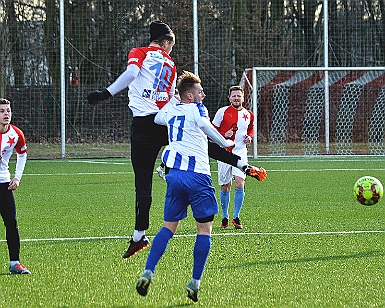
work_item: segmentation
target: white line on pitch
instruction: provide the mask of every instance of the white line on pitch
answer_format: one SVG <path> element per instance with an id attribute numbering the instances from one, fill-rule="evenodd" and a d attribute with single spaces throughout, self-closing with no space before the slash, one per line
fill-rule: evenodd
<path id="1" fill-rule="evenodd" d="M 325 231 L 303 232 L 253 232 L 231 233 L 215 233 L 211 236 L 233 236 L 256 235 L 317 235 L 321 235 L 356 234 L 384 233 L 385 233 L 385 230 L 360 230 L 356 231 L 352 230 L 353 231 Z M 132 236 L 103 236 L 99 237 L 86 237 L 64 238 L 57 238 L 25 239 L 21 239 L 22 242 L 29 242 L 52 241 L 70 241 L 93 240 L 116 239 L 130 239 Z M 185 234 L 179 235 L 177 234 L 173 237 L 195 237 L 197 234 Z M 4 242 L 7 240 L 0 240 L 0 242 Z M 155 236 L 146 236 L 152 238 Z"/>
<path id="2" fill-rule="evenodd" d="M 371 169 L 363 168 L 345 168 L 347 169 L 342 168 L 334 169 L 329 168 L 327 169 L 281 169 L 283 170 L 275 169 L 270 169 L 266 171 L 269 172 L 309 172 L 332 171 L 367 171 L 371 170 L 380 171 L 385 171 L 385 168 L 375 168 Z M 81 175 L 106 175 L 121 174 L 119 175 L 128 174 L 133 174 L 133 171 L 130 171 L 126 172 L 88 172 L 66 173 L 59 173 L 51 174 L 53 173 L 45 174 L 38 174 L 40 173 L 30 174 L 26 173 L 22 175 L 25 176 L 58 176 Z M 217 173 L 217 170 L 213 170 L 210 172 L 214 173 Z M 154 174 L 156 173 L 155 171 Z"/>

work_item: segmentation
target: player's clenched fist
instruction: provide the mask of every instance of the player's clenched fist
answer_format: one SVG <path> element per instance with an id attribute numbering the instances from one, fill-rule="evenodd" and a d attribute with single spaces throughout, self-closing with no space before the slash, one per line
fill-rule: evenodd
<path id="1" fill-rule="evenodd" d="M 87 99 L 89 104 L 93 105 L 99 102 L 100 101 L 105 100 L 111 96 L 110 92 L 106 89 L 105 89 L 101 91 L 95 90 L 97 91 L 93 91 L 88 94 Z"/>

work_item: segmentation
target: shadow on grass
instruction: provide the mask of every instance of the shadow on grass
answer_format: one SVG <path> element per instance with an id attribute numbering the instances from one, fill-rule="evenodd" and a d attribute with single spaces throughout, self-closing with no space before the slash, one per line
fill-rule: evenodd
<path id="1" fill-rule="evenodd" d="M 289 264 L 302 263 L 306 262 L 327 261 L 333 261 L 351 259 L 363 258 L 380 257 L 384 257 L 385 253 L 382 251 L 370 251 L 368 252 L 363 252 L 355 254 L 347 255 L 326 256 L 314 257 L 309 257 L 294 259 L 272 260 L 266 260 L 262 261 L 250 262 L 228 267 L 226 268 L 234 268 L 245 267 L 253 265 L 270 265 Z"/>
<path id="2" fill-rule="evenodd" d="M 170 308 L 185 307 L 194 305 L 195 303 L 191 301 L 191 304 L 190 302 L 182 303 L 178 305 L 172 305 L 156 306 L 157 307 L 165 307 Z M 137 305 L 127 305 L 122 306 L 111 306 L 114 308 L 136 308 L 139 306 Z M 63 306 L 62 308 L 64 308 Z"/>

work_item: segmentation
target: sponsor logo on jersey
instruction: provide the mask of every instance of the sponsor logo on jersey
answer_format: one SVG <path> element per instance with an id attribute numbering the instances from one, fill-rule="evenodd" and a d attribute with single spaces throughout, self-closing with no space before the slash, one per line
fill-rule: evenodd
<path id="1" fill-rule="evenodd" d="M 152 94 L 151 99 L 158 101 L 166 101 L 168 100 L 168 96 L 166 92 L 157 92 L 153 91 Z"/>
<path id="2" fill-rule="evenodd" d="M 172 67 L 174 67 L 174 62 L 167 57 L 163 56 L 161 52 L 155 51 L 153 51 L 148 53 L 149 57 L 152 58 L 160 59 L 164 62 L 165 62 Z"/>
<path id="3" fill-rule="evenodd" d="M 156 101 L 168 101 L 168 96 L 167 92 L 159 92 L 148 89 L 144 89 L 142 93 L 142 97 L 150 99 Z"/>

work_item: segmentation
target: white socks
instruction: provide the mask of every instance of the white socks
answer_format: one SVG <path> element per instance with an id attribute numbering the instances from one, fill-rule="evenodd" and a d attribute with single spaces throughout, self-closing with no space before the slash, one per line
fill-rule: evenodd
<path id="1" fill-rule="evenodd" d="M 133 241 L 136 242 L 140 241 L 143 235 L 145 235 L 145 231 L 144 230 L 142 231 L 134 230 L 134 232 Z"/>
<path id="2" fill-rule="evenodd" d="M 10 265 L 11 267 L 15 265 L 21 263 L 18 261 L 10 261 Z"/>

